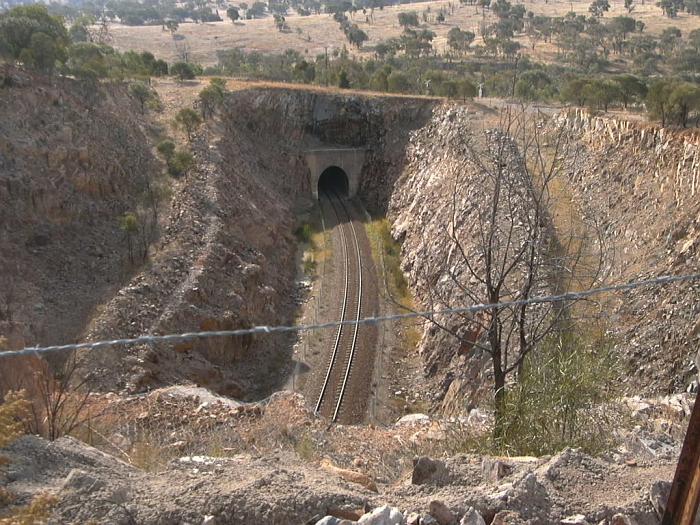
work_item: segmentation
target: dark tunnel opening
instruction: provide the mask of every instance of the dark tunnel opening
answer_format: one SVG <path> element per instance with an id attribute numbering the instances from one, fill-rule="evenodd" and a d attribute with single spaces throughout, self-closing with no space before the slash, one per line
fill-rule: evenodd
<path id="1" fill-rule="evenodd" d="M 318 185 L 318 190 L 319 196 L 324 193 L 334 193 L 341 197 L 347 197 L 349 194 L 349 184 L 347 175 L 344 170 L 336 166 L 332 166 L 325 169 L 319 178 Z"/>

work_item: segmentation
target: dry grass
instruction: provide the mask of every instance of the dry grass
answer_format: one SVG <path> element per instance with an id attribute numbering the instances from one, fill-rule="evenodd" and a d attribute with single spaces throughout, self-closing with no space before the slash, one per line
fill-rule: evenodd
<path id="1" fill-rule="evenodd" d="M 58 502 L 58 498 L 51 494 L 40 494 L 34 498 L 29 505 L 22 507 L 15 511 L 8 517 L 4 518 L 0 518 L 0 525 L 40 525 L 48 523 L 52 510 Z"/>
<path id="2" fill-rule="evenodd" d="M 367 46 L 358 52 L 350 48 L 337 23 L 327 14 L 302 17 L 290 12 L 286 19 L 291 31 L 281 33 L 275 29 L 272 17 L 246 21 L 233 24 L 229 21 L 202 24 L 188 23 L 180 24 L 179 34 L 184 36 L 190 49 L 190 60 L 206 65 L 213 65 L 217 62 L 216 51 L 233 48 L 270 53 L 278 53 L 291 48 L 312 59 L 325 52 L 326 47 L 330 51 L 347 46 L 350 51 L 363 57 L 372 57 L 374 45 L 384 39 L 397 36 L 402 32 L 397 20 L 398 12 L 413 11 L 420 13 L 428 7 L 434 12 L 447 7 L 448 0 L 400 5 L 374 11 L 374 23 L 367 24 L 362 13 L 356 14 L 353 21 L 369 35 Z M 150 51 L 159 57 L 171 61 L 178 60 L 177 42 L 160 26 L 139 26 L 135 27 L 115 25 L 110 28 L 114 46 L 121 50 L 133 49 Z M 700 18 L 683 13 L 673 20 L 662 16 L 661 10 L 650 1 L 643 5 L 639 2 L 632 15 L 646 24 L 648 33 L 658 34 L 666 27 L 677 26 L 685 33 L 700 26 Z M 433 44 L 439 54 L 446 50 L 448 31 L 455 26 L 477 33 L 482 19 L 481 11 L 474 6 L 462 6 L 455 0 L 456 11 L 442 24 L 427 24 L 438 35 Z M 551 16 L 561 16 L 573 9 L 577 13 L 588 14 L 589 0 L 565 1 L 548 1 L 537 0 L 522 2 L 528 11 Z M 525 36 L 520 41 L 530 54 L 541 60 L 550 61 L 554 58 L 555 48 L 551 45 L 538 44 L 533 53 Z M 621 2 L 615 2 L 606 18 L 628 14 Z M 486 18 L 492 17 L 492 13 L 487 13 Z"/>

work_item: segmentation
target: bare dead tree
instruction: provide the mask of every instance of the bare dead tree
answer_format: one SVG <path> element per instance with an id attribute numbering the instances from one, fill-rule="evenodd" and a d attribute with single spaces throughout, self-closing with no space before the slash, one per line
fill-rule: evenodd
<path id="1" fill-rule="evenodd" d="M 91 392 L 91 378 L 80 373 L 75 357 L 72 353 L 63 362 L 51 364 L 38 357 L 15 358 L 6 369 L 0 370 L 0 395 L 14 391 L 24 390 L 29 404 L 27 414 L 23 421 L 27 433 L 41 435 L 52 441 L 70 433 L 93 417 L 88 408 L 88 403 Z"/>
<path id="2" fill-rule="evenodd" d="M 603 276 L 604 249 L 601 230 L 595 222 L 583 217 L 563 228 L 554 221 L 552 190 L 564 175 L 563 160 L 573 153 L 564 130 L 559 129 L 545 133 L 540 119 L 525 111 L 517 112 L 505 111 L 498 129 L 485 132 L 483 141 L 472 136 L 464 139 L 465 161 L 463 171 L 455 174 L 451 183 L 450 223 L 445 225 L 443 239 L 433 239 L 434 249 L 418 269 L 419 279 L 426 285 L 423 300 L 431 311 L 480 304 L 495 305 L 477 315 L 464 314 L 426 317 L 428 321 L 457 340 L 461 354 L 480 349 L 488 354 L 492 365 L 496 423 L 494 433 L 496 439 L 500 435 L 506 389 L 510 376 L 517 377 L 525 359 L 548 335 L 570 323 L 574 302 L 515 305 L 503 304 L 517 300 L 526 300 L 535 296 L 589 288 L 600 283 Z"/>

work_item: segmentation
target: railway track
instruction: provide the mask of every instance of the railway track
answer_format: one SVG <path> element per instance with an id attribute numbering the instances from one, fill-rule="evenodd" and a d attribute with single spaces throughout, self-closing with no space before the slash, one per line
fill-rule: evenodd
<path id="1" fill-rule="evenodd" d="M 362 313 L 362 288 L 363 282 L 361 252 L 356 230 L 349 212 L 342 199 L 336 193 L 326 193 L 321 197 L 329 203 L 338 224 L 343 266 L 343 293 L 339 317 L 339 321 L 359 321 Z M 337 329 L 324 381 L 315 408 L 315 413 L 321 413 L 329 417 L 334 423 L 339 419 L 347 391 L 356 355 L 359 324 L 347 325 L 340 324 Z"/>

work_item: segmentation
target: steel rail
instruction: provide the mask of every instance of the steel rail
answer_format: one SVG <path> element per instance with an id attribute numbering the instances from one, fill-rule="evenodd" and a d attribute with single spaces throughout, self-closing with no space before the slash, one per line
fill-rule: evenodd
<path id="1" fill-rule="evenodd" d="M 341 249 L 343 254 L 344 266 L 344 293 L 341 312 L 340 321 L 344 321 L 347 306 L 349 275 L 349 264 L 347 252 L 347 241 L 344 229 L 340 223 L 340 218 L 329 196 L 328 200 L 336 216 L 337 222 L 340 226 L 341 244 Z M 319 412 L 327 390 L 334 364 L 337 358 L 338 350 L 344 325 L 339 323 L 331 357 L 324 381 L 315 409 L 315 413 Z"/>
<path id="2" fill-rule="evenodd" d="M 339 198 L 339 201 L 348 219 L 354 242 L 358 268 L 358 293 L 356 321 L 359 321 L 361 315 L 362 297 L 362 262 L 358 239 L 355 227 L 351 217 L 344 203 Z M 359 323 L 355 323 L 354 328 L 353 337 L 350 349 L 350 352 L 340 392 L 332 420 L 333 422 L 337 421 L 348 383 L 352 366 L 354 360 L 358 333 L 359 327 Z"/>

